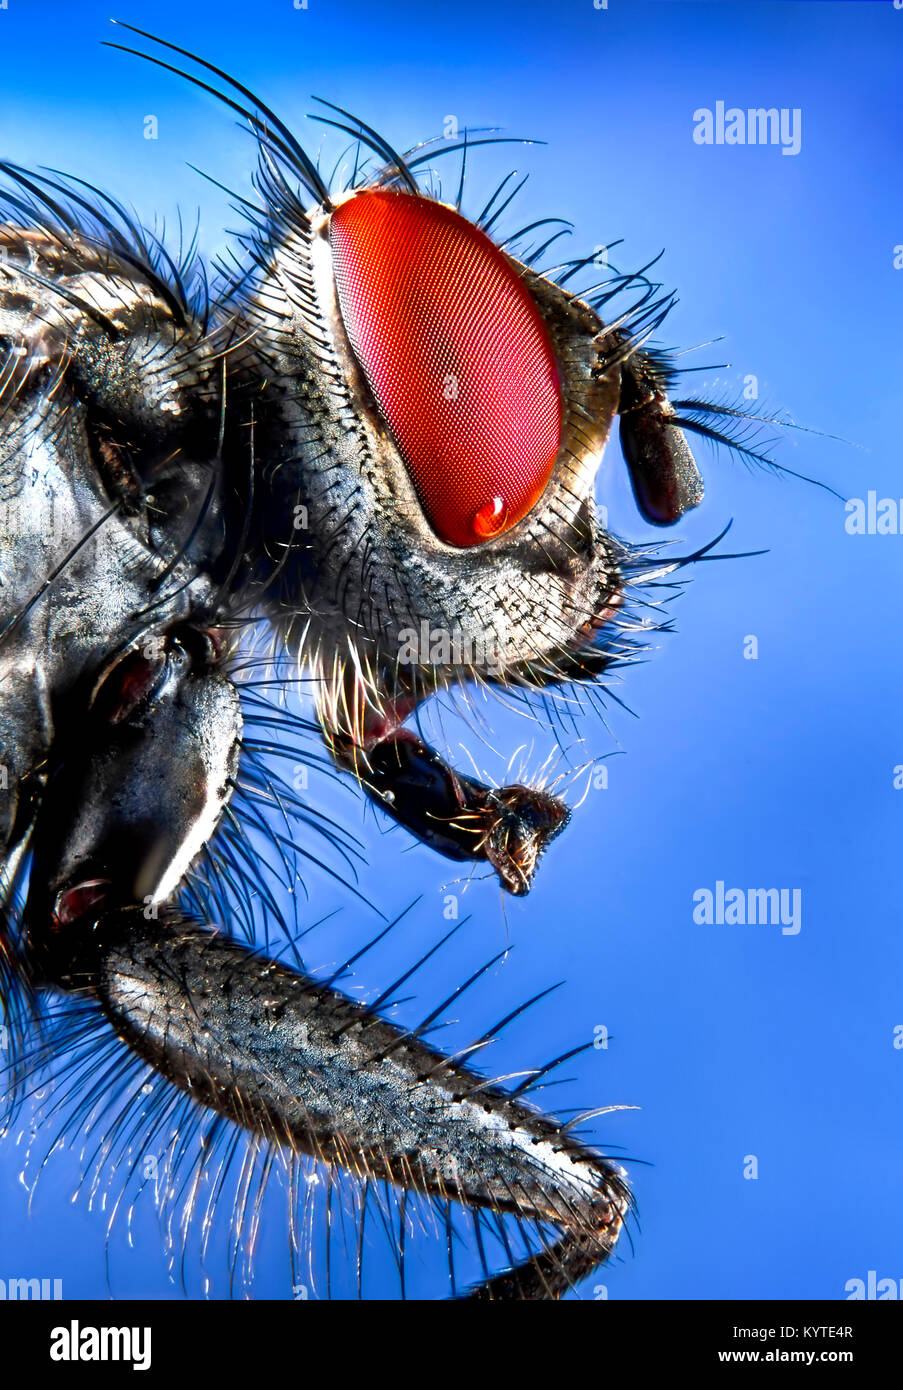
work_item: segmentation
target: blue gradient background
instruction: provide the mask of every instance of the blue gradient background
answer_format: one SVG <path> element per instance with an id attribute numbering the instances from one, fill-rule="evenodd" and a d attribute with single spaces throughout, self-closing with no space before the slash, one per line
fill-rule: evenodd
<path id="1" fill-rule="evenodd" d="M 733 517 L 729 550 L 769 549 L 767 556 L 698 568 L 651 660 L 627 673 L 620 694 L 632 707 L 582 721 L 586 757 L 610 754 L 608 791 L 591 791 L 524 902 L 502 901 L 494 883 L 473 881 L 461 903 L 473 918 L 418 978 L 418 998 L 398 1015 L 413 1022 L 485 958 L 511 943 L 510 956 L 456 1008 L 455 1045 L 554 979 L 567 983 L 497 1045 L 493 1066 L 504 1072 L 540 1062 L 607 1026 L 612 1042 L 572 1061 L 560 1104 L 641 1106 L 595 1123 L 599 1141 L 632 1156 L 640 1220 L 601 1282 L 613 1298 L 841 1298 L 851 1277 L 903 1277 L 901 1067 L 892 1029 L 903 1020 L 899 847 L 903 793 L 893 790 L 893 766 L 902 762 L 899 599 L 903 537 L 846 535 L 843 502 L 799 482 L 755 474 L 699 444 L 707 502 L 678 528 L 683 548 L 707 542 Z M 734 364 L 703 379 L 737 391 L 748 372 L 760 379 L 760 404 L 787 407 L 797 421 L 853 441 L 855 448 L 802 432 L 786 439 L 777 458 L 851 496 L 901 496 L 899 330 L 903 272 L 893 269 L 893 246 L 903 242 L 903 13 L 884 3 L 628 3 L 596 11 L 590 0 L 439 5 L 313 0 L 300 12 L 287 0 L 122 3 L 116 13 L 214 59 L 260 93 L 317 150 L 319 130 L 304 120 L 314 92 L 358 112 L 400 147 L 441 132 L 444 116 L 547 140 L 549 146 L 472 158 L 467 206 L 474 212 L 511 164 L 531 173 L 516 219 L 559 213 L 575 222 L 574 253 L 623 236 L 616 258 L 632 267 L 667 247 L 660 273 L 682 296 L 667 326 L 668 341 L 684 346 L 728 335 L 690 361 Z M 12 1 L 0 14 L 0 154 L 21 164 L 54 164 L 111 189 L 150 219 L 201 205 L 203 249 L 217 251 L 236 218 L 185 161 L 246 192 L 252 146 L 223 108 L 169 75 L 102 48 L 109 5 Z M 20 1145 L 0 1145 L 0 1277 L 62 1277 L 66 1295 L 174 1297 L 149 1203 L 139 1205 L 131 1247 L 117 1230 L 106 1273 L 103 1214 L 70 1202 L 79 1164 L 71 1154 L 52 1159 L 28 1213 Z M 422 894 L 422 903 L 360 970 L 359 985 L 380 989 L 439 936 L 455 870 L 311 776 L 312 796 L 361 830 L 373 866 L 365 885 L 387 912 Z M 773 147 L 700 148 L 692 141 L 692 112 L 723 100 L 729 105 L 802 108 L 802 153 L 790 159 Z M 721 879 L 729 885 L 802 888 L 803 931 L 693 924 L 692 893 Z M 499 778 L 513 749 L 532 740 L 531 766 L 554 746 L 543 729 L 490 708 L 496 754 L 447 717 L 444 734 Z M 614 529 L 632 541 L 657 538 L 636 512 L 616 445 L 599 484 Z M 347 905 L 304 949 L 313 966 L 342 958 L 377 922 Z M 286 1261 L 273 1223 L 262 1241 L 259 1293 L 286 1295 Z M 343 895 L 315 874 L 308 922 L 341 904 Z M 375 1253 L 372 1292 L 398 1292 L 386 1251 Z M 158 116 L 159 140 L 142 138 L 145 115 Z M 746 635 L 758 636 L 758 661 L 743 659 Z M 758 1180 L 743 1179 L 748 1154 L 758 1156 Z"/>

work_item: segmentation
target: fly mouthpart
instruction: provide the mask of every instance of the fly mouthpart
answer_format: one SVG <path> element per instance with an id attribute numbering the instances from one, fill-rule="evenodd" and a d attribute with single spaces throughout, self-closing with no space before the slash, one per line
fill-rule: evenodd
<path id="1" fill-rule="evenodd" d="M 486 857 L 496 870 L 505 888 L 515 896 L 525 896 L 529 891 L 542 853 L 568 823 L 571 813 L 563 801 L 549 793 L 518 784 L 490 791 L 484 813 L 488 825 L 485 842 Z"/>

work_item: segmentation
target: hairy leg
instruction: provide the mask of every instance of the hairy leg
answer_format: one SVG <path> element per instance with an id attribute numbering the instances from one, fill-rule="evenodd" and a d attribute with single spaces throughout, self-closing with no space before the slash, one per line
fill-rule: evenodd
<path id="1" fill-rule="evenodd" d="M 166 909 L 149 922 L 138 907 L 108 912 L 90 932 L 69 941 L 76 953 L 62 973 L 65 986 L 93 994 L 120 1038 L 167 1079 L 206 1106 L 262 1138 L 343 1168 L 362 1179 L 388 1180 L 402 1188 L 558 1229 L 561 1236 L 519 1265 L 475 1288 L 474 1296 L 497 1299 L 556 1299 L 607 1258 L 615 1244 L 630 1200 L 620 1169 L 567 1133 L 567 1129 L 423 1042 L 416 1031 L 403 1031 L 343 995 Z"/>

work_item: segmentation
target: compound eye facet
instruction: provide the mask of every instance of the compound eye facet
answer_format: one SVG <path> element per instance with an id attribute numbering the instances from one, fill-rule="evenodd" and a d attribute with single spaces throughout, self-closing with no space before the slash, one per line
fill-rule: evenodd
<path id="1" fill-rule="evenodd" d="M 524 283 L 490 238 L 452 209 L 422 196 L 372 189 L 339 205 L 331 218 L 330 245 L 342 319 L 353 350 L 409 472 L 430 523 L 441 540 L 458 547 L 477 546 L 511 529 L 533 508 L 549 482 L 562 439 L 562 412 L 559 376 L 548 332 Z"/>

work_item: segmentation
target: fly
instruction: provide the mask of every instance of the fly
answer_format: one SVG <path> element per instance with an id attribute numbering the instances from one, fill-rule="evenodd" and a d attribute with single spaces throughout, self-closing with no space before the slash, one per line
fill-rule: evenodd
<path id="1" fill-rule="evenodd" d="M 500 1234 L 504 1269 L 485 1269 L 472 1294 L 492 1298 L 558 1298 L 610 1257 L 632 1202 L 623 1169 L 527 1098 L 548 1068 L 512 1085 L 488 1080 L 470 1063 L 493 1034 L 448 1057 L 427 1039 L 441 1009 L 408 1031 L 380 1016 L 392 990 L 366 1008 L 339 989 L 352 957 L 325 982 L 241 940 L 280 911 L 259 870 L 254 838 L 267 833 L 281 858 L 315 853 L 316 811 L 278 770 L 297 722 L 277 696 L 300 668 L 314 681 L 316 721 L 332 762 L 395 820 L 441 856 L 494 873 L 505 891 L 523 896 L 571 812 L 551 789 L 519 782 L 495 787 L 453 767 L 410 724 L 424 700 L 465 684 L 524 694 L 594 689 L 635 651 L 649 590 L 710 550 L 666 561 L 621 541 L 596 518 L 593 487 L 614 420 L 640 513 L 666 527 L 703 499 L 688 433 L 730 446 L 751 462 L 769 460 L 731 427 L 748 425 L 742 411 L 679 394 L 676 359 L 651 344 L 673 302 L 649 272 L 600 271 L 594 255 L 548 266 L 562 228 L 556 218 L 498 242 L 494 230 L 511 197 L 506 181 L 474 218 L 433 192 L 433 165 L 498 137 L 431 142 L 400 155 L 365 123 L 326 102 L 319 120 L 351 137 L 354 169 L 327 181 L 289 128 L 234 78 L 184 50 L 133 29 L 157 49 L 145 58 L 196 83 L 242 117 L 258 144 L 257 203 L 240 200 L 247 220 L 238 275 L 209 295 L 192 249 L 177 260 L 112 199 L 75 179 L 2 165 L 10 184 L 0 236 L 0 501 L 3 505 L 0 670 L 2 896 L 0 995 L 14 1051 L 8 1086 L 20 1085 L 64 1000 L 69 1080 L 80 1118 L 143 1063 L 131 1100 L 100 1121 L 100 1161 L 123 1162 L 149 1090 L 173 1127 L 174 1158 L 200 1134 L 201 1166 L 243 1131 L 247 1145 L 236 1218 L 255 1228 L 254 1179 L 282 1164 L 294 1192 L 304 1162 L 354 1176 L 362 1226 L 367 1192 L 382 1184 L 401 1195 L 400 1253 L 408 1195 L 440 1212 L 454 1286 L 453 1210 L 470 1210 L 482 1259 L 487 1222 Z M 273 641 L 256 681 L 240 681 L 261 624 Z M 356 850 L 341 826 L 319 826 L 341 856 Z M 172 1181 L 198 1208 L 198 1177 Z M 528 1236 L 515 1252 L 503 1217 Z"/>

